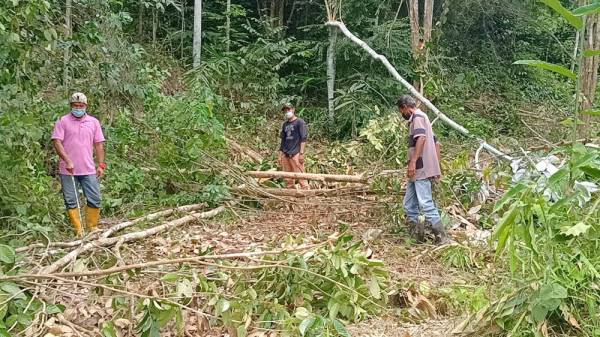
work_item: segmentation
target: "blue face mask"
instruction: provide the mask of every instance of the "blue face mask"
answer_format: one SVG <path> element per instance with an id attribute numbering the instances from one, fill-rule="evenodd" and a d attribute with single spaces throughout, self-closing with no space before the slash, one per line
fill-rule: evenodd
<path id="1" fill-rule="evenodd" d="M 71 114 L 75 117 L 79 118 L 85 115 L 86 113 L 86 109 L 84 108 L 72 108 L 71 110 Z"/>

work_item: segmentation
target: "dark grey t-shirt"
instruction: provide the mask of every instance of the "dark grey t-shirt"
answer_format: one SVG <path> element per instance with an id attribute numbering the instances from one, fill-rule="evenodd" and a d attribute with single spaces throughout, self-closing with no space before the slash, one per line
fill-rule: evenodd
<path id="1" fill-rule="evenodd" d="M 281 133 L 280 135 L 281 139 L 281 143 L 280 150 L 289 156 L 297 155 L 300 151 L 300 143 L 307 141 L 308 131 L 305 121 L 299 118 L 298 118 L 291 122 L 287 121 L 283 123 Z"/>

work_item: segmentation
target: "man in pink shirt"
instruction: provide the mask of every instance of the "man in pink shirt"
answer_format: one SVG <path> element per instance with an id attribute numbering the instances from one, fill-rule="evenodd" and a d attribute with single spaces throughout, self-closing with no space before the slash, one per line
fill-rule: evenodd
<path id="1" fill-rule="evenodd" d="M 71 111 L 59 119 L 55 125 L 52 137 L 56 151 L 61 160 L 59 165 L 62 190 L 70 221 L 79 237 L 83 236 L 82 220 L 79 208 L 79 196 L 77 182 L 81 186 L 87 202 L 85 209 L 85 218 L 87 230 L 91 231 L 97 228 L 100 213 L 101 197 L 98 179 L 104 176 L 104 170 L 106 169 L 105 156 L 103 144 L 105 140 L 99 121 L 86 113 L 87 105 L 87 97 L 82 93 L 74 93 L 70 99 Z M 95 166 L 93 153 L 95 149 L 98 167 Z"/>

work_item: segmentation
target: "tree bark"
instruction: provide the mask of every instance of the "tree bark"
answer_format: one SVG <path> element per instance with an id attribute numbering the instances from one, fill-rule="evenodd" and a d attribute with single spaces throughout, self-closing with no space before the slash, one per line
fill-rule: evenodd
<path id="1" fill-rule="evenodd" d="M 225 26 L 226 32 L 226 51 L 229 52 L 230 50 L 230 36 L 231 20 L 230 16 L 231 8 L 231 0 L 227 0 L 226 11 L 226 28 Z"/>
<path id="2" fill-rule="evenodd" d="M 348 188 L 328 189 L 318 189 L 306 190 L 271 188 L 237 188 L 233 191 L 242 195 L 251 196 L 274 197 L 293 197 L 298 198 L 320 196 L 336 196 L 363 193 L 370 193 L 369 188 L 359 187 L 360 188 L 353 187 Z"/>
<path id="3" fill-rule="evenodd" d="M 181 28 L 181 43 L 180 41 L 181 46 L 180 47 L 181 57 L 182 61 L 184 58 L 184 50 L 185 42 L 184 44 L 185 26 L 185 8 L 186 2 L 187 1 L 183 0 L 181 2 L 181 23 L 182 21 Z"/>
<path id="4" fill-rule="evenodd" d="M 421 38 L 420 26 L 419 13 L 419 0 L 409 0 L 408 3 L 409 20 L 411 29 L 411 48 L 413 55 L 415 58 L 419 51 L 419 42 Z"/>
<path id="5" fill-rule="evenodd" d="M 143 14 L 144 10 L 143 0 L 140 0 L 139 2 L 138 17 L 138 41 L 141 42 L 143 41 Z"/>
<path id="6" fill-rule="evenodd" d="M 201 63 L 202 31 L 202 27 L 201 23 L 202 17 L 202 0 L 194 0 L 194 21 L 193 44 L 193 64 L 194 68 L 199 67 Z"/>
<path id="7" fill-rule="evenodd" d="M 66 0 L 65 19 L 66 33 L 65 40 L 67 43 L 64 50 L 63 61 L 63 84 L 66 88 L 69 78 L 69 71 L 70 49 L 70 41 L 72 34 L 72 24 L 71 20 L 72 4 L 72 0 Z"/>
<path id="8" fill-rule="evenodd" d="M 157 22 L 157 17 L 156 8 L 153 8 L 152 11 L 152 44 L 154 48 L 156 43 L 157 27 L 158 23 Z"/>
<path id="9" fill-rule="evenodd" d="M 598 71 L 600 63 L 600 56 L 593 56 L 589 57 L 584 57 L 582 64 L 582 68 L 579 73 L 581 85 L 581 101 L 580 112 L 591 108 L 594 106 L 596 91 L 598 80 Z M 592 14 L 587 16 L 585 32 L 584 50 L 596 50 L 600 49 L 600 15 L 596 14 Z M 590 136 L 591 124 L 593 121 L 593 117 L 589 115 L 583 115 L 581 119 L 583 123 L 579 127 L 579 136 Z"/>
<path id="10" fill-rule="evenodd" d="M 248 174 L 253 177 L 258 178 L 284 178 L 301 179 L 317 181 L 330 182 L 343 182 L 362 183 L 366 183 L 367 179 L 361 175 L 337 175 L 325 174 L 303 173 L 288 172 L 278 171 L 249 171 Z"/>
<path id="11" fill-rule="evenodd" d="M 336 70 L 335 59 L 336 61 L 336 50 L 337 30 L 333 27 L 329 27 L 329 45 L 327 51 L 327 79 L 328 113 L 329 119 L 333 121 L 335 116 L 335 105 L 334 101 Z"/>

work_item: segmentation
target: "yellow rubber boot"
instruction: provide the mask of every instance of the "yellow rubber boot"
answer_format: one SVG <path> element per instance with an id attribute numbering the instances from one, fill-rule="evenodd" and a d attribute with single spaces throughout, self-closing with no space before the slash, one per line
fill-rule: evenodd
<path id="1" fill-rule="evenodd" d="M 75 208 L 77 209 L 68 209 L 68 213 L 70 221 L 75 230 L 78 237 L 82 237 L 83 233 L 79 209 Z"/>
<path id="2" fill-rule="evenodd" d="M 97 229 L 100 215 L 100 209 L 87 206 L 86 207 L 85 212 L 86 222 L 86 226 L 87 228 L 90 232 L 96 229 Z"/>

